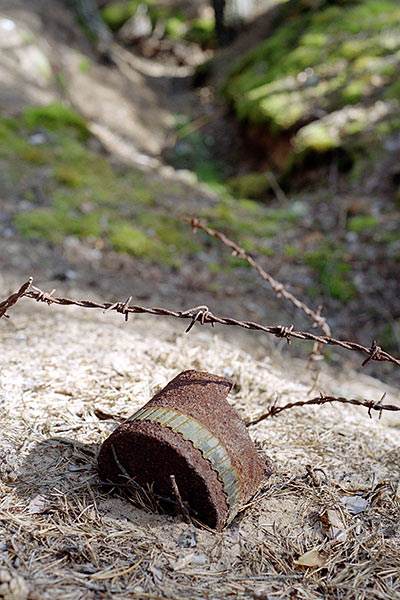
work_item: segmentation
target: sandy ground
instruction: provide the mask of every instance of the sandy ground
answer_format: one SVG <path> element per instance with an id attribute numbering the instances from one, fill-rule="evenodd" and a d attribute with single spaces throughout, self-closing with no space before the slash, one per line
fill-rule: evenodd
<path id="1" fill-rule="evenodd" d="M 127 499 L 110 495 L 102 488 L 95 465 L 98 447 L 120 421 L 131 414 L 180 371 L 193 368 L 233 377 L 237 383 L 229 399 L 244 419 L 253 418 L 273 402 L 280 404 L 313 396 L 319 391 L 349 392 L 357 397 L 376 397 L 377 392 L 386 389 L 388 402 L 400 403 L 399 393 L 378 381 L 348 374 L 344 378 L 325 371 L 315 385 L 302 364 L 274 354 L 257 361 L 238 346 L 220 339 L 218 331 L 199 329 L 184 336 L 182 324 L 155 317 L 136 317 L 125 324 L 120 315 L 96 313 L 84 309 L 45 307 L 24 298 L 0 324 L 0 598 L 5 600 L 169 598 L 173 599 L 228 598 L 368 599 L 395 598 L 400 596 L 399 510 L 400 506 L 400 478 L 399 465 L 400 423 L 392 416 L 369 419 L 366 410 L 346 405 L 293 409 L 248 429 L 258 449 L 272 461 L 275 470 L 252 503 L 220 534 L 185 524 L 180 517 L 151 514 L 132 505 Z"/>

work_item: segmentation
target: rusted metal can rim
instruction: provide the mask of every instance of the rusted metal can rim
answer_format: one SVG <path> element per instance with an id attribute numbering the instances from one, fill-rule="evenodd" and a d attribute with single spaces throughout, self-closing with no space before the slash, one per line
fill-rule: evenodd
<path id="1" fill-rule="evenodd" d="M 220 529 L 231 522 L 242 505 L 246 503 L 258 488 L 265 475 L 265 464 L 258 455 L 245 426 L 238 414 L 227 401 L 226 397 L 232 386 L 232 382 L 225 378 L 203 372 L 185 371 L 176 377 L 144 406 L 118 427 L 102 445 L 99 455 L 99 471 L 103 480 L 115 483 L 121 482 L 121 477 L 149 490 L 165 502 L 161 503 L 166 510 L 174 510 L 175 506 L 171 498 L 171 474 L 175 478 L 183 503 L 196 519 L 210 527 Z"/>
<path id="2" fill-rule="evenodd" d="M 160 407 L 144 407 L 129 418 L 128 422 L 136 420 L 141 420 L 155 422 L 162 426 L 167 427 L 173 431 L 182 435 L 184 439 L 190 441 L 202 454 L 204 458 L 208 460 L 213 470 L 216 471 L 220 480 L 223 484 L 229 508 L 229 515 L 226 523 L 230 523 L 239 510 L 240 502 L 240 488 L 239 477 L 231 462 L 229 455 L 218 439 L 204 426 L 193 418 L 178 411 L 172 409 Z"/>

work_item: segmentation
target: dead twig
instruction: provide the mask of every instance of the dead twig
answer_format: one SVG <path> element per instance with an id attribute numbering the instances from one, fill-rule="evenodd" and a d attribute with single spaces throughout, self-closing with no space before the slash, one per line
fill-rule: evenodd
<path id="1" fill-rule="evenodd" d="M 374 339 L 371 346 L 367 347 L 352 341 L 340 340 L 327 336 L 319 336 L 309 332 L 293 330 L 293 326 L 266 326 L 250 321 L 242 321 L 228 317 L 220 317 L 212 313 L 207 306 L 199 306 L 183 311 L 176 311 L 158 307 L 146 307 L 138 305 L 129 305 L 128 301 L 112 303 L 100 303 L 88 300 L 75 300 L 53 296 L 54 290 L 49 293 L 44 292 L 38 288 L 30 286 L 30 280 L 25 284 L 27 290 L 21 297 L 17 291 L 18 298 L 23 297 L 30 298 L 49 305 L 53 304 L 86 308 L 102 309 L 104 311 L 115 311 L 123 314 L 126 320 L 128 314 L 147 314 L 159 316 L 167 316 L 192 321 L 186 331 L 190 330 L 196 322 L 202 325 L 209 324 L 213 326 L 217 324 L 228 326 L 236 326 L 248 330 L 261 331 L 279 338 L 286 338 L 289 343 L 291 338 L 311 341 L 324 345 L 338 346 L 347 350 L 359 352 L 367 355 L 367 359 L 363 361 L 364 366 L 369 360 L 382 361 L 388 361 L 400 366 L 400 359 L 394 357 L 379 347 Z"/>
<path id="2" fill-rule="evenodd" d="M 254 419 L 246 421 L 246 426 L 256 425 L 268 418 L 275 416 L 283 411 L 296 407 L 301 407 L 311 405 L 319 405 L 336 402 L 344 404 L 350 404 L 358 406 L 362 406 L 368 408 L 368 414 L 371 419 L 372 417 L 371 411 L 374 410 L 379 411 L 379 417 L 380 419 L 383 411 L 400 411 L 400 407 L 398 406 L 387 404 L 382 404 L 386 394 L 386 392 L 379 401 L 370 400 L 350 399 L 343 397 L 339 397 L 325 396 L 321 395 L 309 400 L 293 402 L 280 406 L 273 405 L 264 413 Z"/>
<path id="3" fill-rule="evenodd" d="M 181 514 L 183 518 L 186 523 L 191 524 L 191 521 L 188 510 L 185 506 L 184 504 L 176 482 L 175 476 L 171 473 L 170 478 L 172 491 L 176 501 L 179 507 Z"/>

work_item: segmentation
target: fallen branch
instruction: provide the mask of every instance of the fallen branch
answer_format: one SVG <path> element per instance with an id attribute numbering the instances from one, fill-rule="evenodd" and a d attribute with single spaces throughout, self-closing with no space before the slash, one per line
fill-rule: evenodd
<path id="1" fill-rule="evenodd" d="M 371 411 L 374 410 L 379 411 L 379 417 L 380 419 L 383 411 L 400 411 L 400 407 L 398 406 L 386 404 L 382 404 L 386 394 L 386 392 L 379 401 L 370 400 L 348 399 L 344 397 L 319 396 L 309 400 L 293 402 L 280 406 L 273 405 L 264 413 L 254 419 L 245 421 L 247 426 L 256 425 L 268 418 L 275 416 L 283 411 L 296 407 L 301 407 L 311 405 L 319 405 L 336 402 L 344 404 L 350 404 L 358 406 L 362 406 L 368 408 L 368 414 L 371 419 L 372 417 Z"/>
<path id="2" fill-rule="evenodd" d="M 202 325 L 209 324 L 213 326 L 217 324 L 228 326 L 236 326 L 244 329 L 261 331 L 279 338 L 286 338 L 289 344 L 292 338 L 311 341 L 324 345 L 329 345 L 341 347 L 347 350 L 360 352 L 368 356 L 363 362 L 362 367 L 371 360 L 380 361 L 388 361 L 400 366 L 400 360 L 394 357 L 379 347 L 374 340 L 369 348 L 358 343 L 350 341 L 340 340 L 327 336 L 320 336 L 307 332 L 294 330 L 293 326 L 266 326 L 250 321 L 241 321 L 233 318 L 214 315 L 205 305 L 197 306 L 184 311 L 175 311 L 158 307 L 153 308 L 130 304 L 132 297 L 123 302 L 109 303 L 111 302 L 100 303 L 88 300 L 75 300 L 53 296 L 55 290 L 47 293 L 31 285 L 31 277 L 19 290 L 0 305 L 8 308 L 17 302 L 22 297 L 30 298 L 49 305 L 53 304 L 103 310 L 104 312 L 113 311 L 123 314 L 127 321 L 129 314 L 149 314 L 157 316 L 169 316 L 190 321 L 185 332 L 189 332 L 196 322 Z M 21 294 L 22 289 L 27 290 Z"/>

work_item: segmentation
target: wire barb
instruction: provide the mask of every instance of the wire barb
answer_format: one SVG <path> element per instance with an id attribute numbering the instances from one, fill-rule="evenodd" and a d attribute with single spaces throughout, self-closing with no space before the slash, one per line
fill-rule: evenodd
<path id="1" fill-rule="evenodd" d="M 190 224 L 195 232 L 199 229 L 203 231 L 209 235 L 218 239 L 225 245 L 231 249 L 236 255 L 245 260 L 257 271 L 262 278 L 268 282 L 279 298 L 283 296 L 292 302 L 296 307 L 301 309 L 307 316 L 311 317 L 314 322 L 314 326 L 319 326 L 326 336 L 330 336 L 331 332 L 330 328 L 325 318 L 321 316 L 322 306 L 318 307 L 317 311 L 314 311 L 303 302 L 298 299 L 290 292 L 286 288 L 283 284 L 275 279 L 267 272 L 241 247 L 222 233 L 209 227 L 201 220 L 194 216 L 190 218 L 184 218 L 184 221 Z"/>
<path id="2" fill-rule="evenodd" d="M 188 310 L 181 312 L 182 316 L 189 316 L 193 319 L 185 331 L 186 334 L 191 330 L 195 323 L 198 322 L 202 325 L 204 325 L 208 317 L 212 314 L 209 309 L 206 305 L 201 305 Z M 212 327 L 214 324 L 212 321 Z"/>
<path id="3" fill-rule="evenodd" d="M 31 286 L 33 281 L 31 276 L 25 283 L 21 285 L 21 286 L 17 292 L 11 294 L 7 299 L 0 303 L 0 318 L 4 316 L 6 318 L 10 318 L 6 313 L 8 309 L 18 302 L 19 299 L 24 296 Z"/>
<path id="4" fill-rule="evenodd" d="M 362 363 L 362 366 L 364 366 L 371 360 L 381 360 L 381 357 L 380 359 L 382 348 L 377 345 L 376 340 L 373 340 L 373 341 L 369 350 L 370 354 Z"/>
<path id="5" fill-rule="evenodd" d="M 281 330 L 281 331 L 275 334 L 277 338 L 285 338 L 289 346 L 291 342 L 290 336 L 294 328 L 293 324 L 288 327 L 286 326 L 280 326 Z"/>
<path id="6" fill-rule="evenodd" d="M 31 280 L 27 281 L 18 291 L 0 304 L 0 316 L 4 316 L 6 310 L 22 297 L 30 298 L 36 301 L 45 303 L 49 305 L 53 304 L 67 306 L 75 306 L 93 309 L 100 309 L 106 312 L 115 310 L 125 315 L 125 320 L 128 314 L 148 314 L 158 316 L 168 316 L 180 319 L 190 320 L 190 324 L 186 331 L 190 331 L 197 321 L 202 325 L 209 324 L 213 326 L 217 324 L 228 326 L 234 326 L 249 330 L 261 331 L 279 338 L 292 338 L 315 342 L 322 345 L 338 346 L 347 350 L 359 352 L 367 355 L 368 360 L 381 361 L 388 361 L 400 366 L 400 359 L 394 357 L 374 343 L 368 348 L 356 342 L 336 339 L 329 336 L 319 336 L 309 332 L 293 330 L 293 325 L 288 327 L 280 326 L 269 326 L 250 321 L 243 321 L 230 317 L 221 317 L 213 314 L 206 305 L 197 306 L 184 311 L 176 311 L 158 307 L 147 307 L 130 304 L 131 297 L 124 302 L 110 303 L 100 303 L 88 300 L 74 300 L 67 298 L 54 297 L 54 290 L 47 294 L 38 288 L 31 286 Z"/>

